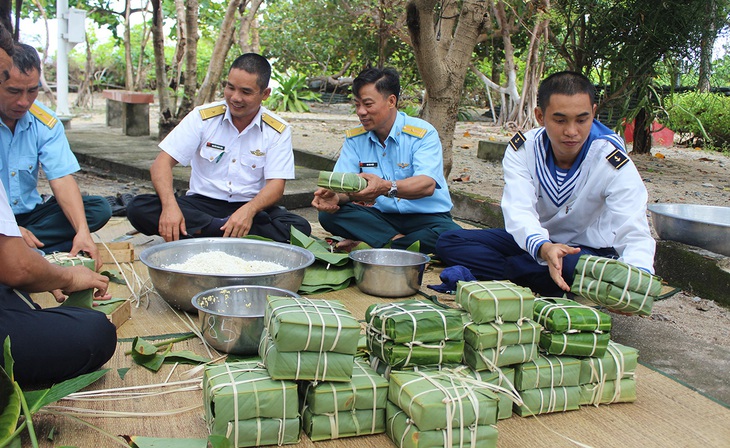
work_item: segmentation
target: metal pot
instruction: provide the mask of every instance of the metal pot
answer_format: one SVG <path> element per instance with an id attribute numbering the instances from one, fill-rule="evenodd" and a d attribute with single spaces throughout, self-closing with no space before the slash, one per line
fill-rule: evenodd
<path id="1" fill-rule="evenodd" d="M 348 257 L 353 261 L 356 284 L 361 291 L 370 295 L 382 297 L 403 297 L 415 294 L 419 291 L 425 266 L 430 261 L 430 257 L 422 253 L 393 249 L 365 249 L 351 252 Z"/>
<path id="2" fill-rule="evenodd" d="M 695 246 L 730 257 L 730 207 L 711 206 L 692 204 L 666 204 L 650 204 L 648 208 L 652 215 L 652 223 L 660 239 L 676 241 Z"/>

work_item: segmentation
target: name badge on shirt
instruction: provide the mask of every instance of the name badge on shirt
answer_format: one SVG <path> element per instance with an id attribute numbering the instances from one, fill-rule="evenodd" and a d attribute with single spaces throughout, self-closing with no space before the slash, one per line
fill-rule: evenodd
<path id="1" fill-rule="evenodd" d="M 225 146 L 217 144 L 211 142 L 207 142 L 206 145 L 206 146 L 214 149 L 221 150 L 221 151 L 225 150 Z"/>
<path id="2" fill-rule="evenodd" d="M 365 167 L 369 168 L 373 168 L 378 167 L 378 163 L 376 162 L 360 162 L 359 165 L 361 168 Z"/>

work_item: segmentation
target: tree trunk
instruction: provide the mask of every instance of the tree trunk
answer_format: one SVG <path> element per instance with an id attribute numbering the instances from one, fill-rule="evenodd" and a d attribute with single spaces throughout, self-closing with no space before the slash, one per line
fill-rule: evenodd
<path id="1" fill-rule="evenodd" d="M 502 105 L 500 113 L 499 124 L 512 128 L 516 127 L 513 121 L 516 117 L 517 106 L 520 101 L 520 94 L 517 88 L 517 76 L 516 69 L 517 65 L 514 56 L 514 47 L 512 43 L 511 36 L 512 31 L 508 21 L 504 3 L 498 0 L 496 3 L 492 2 L 491 8 L 498 25 L 504 48 L 504 73 L 507 79 L 506 85 L 504 90 L 506 98 L 503 97 Z"/>
<path id="2" fill-rule="evenodd" d="M 131 0 L 125 0 L 124 25 L 124 41 L 125 63 L 125 90 L 133 90 L 134 84 L 133 65 L 131 51 L 131 29 L 130 31 Z"/>
<path id="3" fill-rule="evenodd" d="M 260 53 L 260 47 L 258 29 L 257 13 L 263 1 L 264 0 L 246 0 L 240 5 L 241 19 L 241 24 L 239 32 L 239 43 L 242 53 L 247 53 L 251 52 L 256 53 Z M 246 7 L 248 3 L 248 9 Z"/>
<path id="4" fill-rule="evenodd" d="M 232 0 L 228 5 L 218 36 L 215 42 L 208 69 L 205 77 L 201 85 L 195 100 L 195 106 L 213 101 L 220 83 L 221 77 L 228 52 L 233 42 L 236 15 L 242 0 Z"/>
<path id="5" fill-rule="evenodd" d="M 544 0 L 543 8 L 540 12 L 540 17 L 536 22 L 530 35 L 530 40 L 528 48 L 527 64 L 526 65 L 521 98 L 517 106 L 513 121 L 515 121 L 519 129 L 531 128 L 538 124 L 534 114 L 534 110 L 537 105 L 537 90 L 543 71 L 543 63 L 540 54 L 540 49 L 543 39 L 547 42 L 547 36 L 549 21 L 550 21 L 548 13 L 550 6 L 550 0 Z"/>
<path id="6" fill-rule="evenodd" d="M 155 72 L 157 92 L 160 115 L 158 123 L 158 138 L 161 140 L 171 131 L 174 126 L 170 127 L 170 120 L 172 116 L 170 105 L 164 48 L 163 14 L 161 8 L 161 4 L 162 0 L 151 0 L 152 12 L 152 24 L 151 28 L 155 65 Z"/>
<path id="7" fill-rule="evenodd" d="M 146 84 L 146 75 L 148 68 L 144 66 L 145 49 L 151 35 L 151 30 L 147 26 L 148 21 L 146 16 L 149 6 L 150 0 L 147 0 L 145 5 L 141 9 L 141 13 L 143 14 L 142 29 L 142 37 L 140 45 L 139 55 L 137 65 L 137 72 L 135 82 L 135 90 L 140 91 L 144 89 Z"/>
<path id="8" fill-rule="evenodd" d="M 38 8 L 39 13 L 43 21 L 45 32 L 45 38 L 43 50 L 41 54 L 42 73 L 41 80 L 42 88 L 47 104 L 54 108 L 56 103 L 55 95 L 48 85 L 44 77 L 46 61 L 47 59 L 50 37 L 47 14 L 42 4 L 37 0 L 33 0 L 34 5 Z"/>
<path id="9" fill-rule="evenodd" d="M 635 118 L 635 126 L 633 136 L 634 141 L 632 153 L 639 154 L 650 154 L 652 146 L 651 133 L 651 120 L 649 119 L 650 115 L 645 108 L 641 108 Z"/>
<path id="10" fill-rule="evenodd" d="M 86 51 L 85 74 L 83 81 L 79 87 L 77 97 L 75 102 L 75 106 L 80 108 L 81 107 L 93 106 L 92 99 L 93 98 L 91 84 L 94 71 L 94 65 L 91 48 L 89 44 L 88 32 L 85 39 L 86 43 Z"/>
<path id="11" fill-rule="evenodd" d="M 177 119 L 182 119 L 186 114 L 192 110 L 197 89 L 197 43 L 199 38 L 198 33 L 199 4 L 198 0 L 186 0 L 186 9 L 185 20 L 186 28 L 185 67 L 185 73 L 183 97 L 179 108 L 176 114 Z"/>
<path id="12" fill-rule="evenodd" d="M 422 110 L 422 117 L 429 122 L 438 130 L 443 149 L 444 174 L 448 179 L 453 163 L 452 156 L 454 131 L 458 113 L 458 108 L 464 81 L 478 37 L 482 28 L 488 5 L 482 0 L 464 0 L 459 8 L 457 2 L 445 3 L 436 26 L 438 33 L 434 29 L 434 12 L 438 0 L 410 0 L 406 6 L 407 24 L 418 68 L 426 88 L 427 99 Z"/>
<path id="13" fill-rule="evenodd" d="M 700 59 L 698 79 L 698 85 L 697 87 L 700 92 L 709 92 L 711 87 L 710 83 L 710 79 L 712 68 L 711 62 L 714 43 L 717 35 L 717 31 L 715 26 L 717 13 L 717 5 L 716 0 L 707 0 L 703 16 L 705 24 L 702 29 L 702 34 L 700 44 Z"/>

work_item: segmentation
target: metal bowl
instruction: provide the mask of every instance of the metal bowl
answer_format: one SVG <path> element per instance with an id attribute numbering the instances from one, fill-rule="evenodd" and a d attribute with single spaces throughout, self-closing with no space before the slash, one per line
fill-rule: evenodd
<path id="1" fill-rule="evenodd" d="M 188 312 L 196 312 L 191 303 L 191 298 L 200 292 L 224 286 L 243 285 L 257 285 L 274 287 L 297 292 L 303 280 L 305 269 L 314 262 L 314 255 L 308 250 L 288 244 L 236 238 L 196 238 L 164 243 L 145 249 L 140 255 L 140 259 L 148 268 L 152 284 L 163 299 L 175 307 Z M 275 262 L 287 268 L 283 270 L 264 273 L 240 274 L 222 274 L 218 275 L 179 271 L 165 267 L 172 264 L 183 263 L 192 256 L 207 251 L 219 251 L 251 261 Z"/>
<path id="2" fill-rule="evenodd" d="M 430 260 L 429 256 L 420 253 L 394 249 L 365 249 L 351 252 L 348 257 L 353 260 L 356 283 L 361 291 L 370 295 L 382 297 L 402 297 L 415 294 L 419 291 L 425 266 Z"/>
<path id="3" fill-rule="evenodd" d="M 240 355 L 252 355 L 258 352 L 259 341 L 264 327 L 264 316 L 267 303 L 267 296 L 292 297 L 301 297 L 297 294 L 284 289 L 254 285 L 241 285 L 221 287 L 199 293 L 194 296 L 191 301 L 192 306 L 198 310 L 199 327 L 203 337 L 213 348 L 226 353 Z"/>
<path id="4" fill-rule="evenodd" d="M 699 247 L 719 254 L 730 256 L 730 207 L 712 206 L 689 204 L 668 204 L 651 204 L 647 207 L 651 212 L 653 225 L 659 237 L 665 240 L 672 240 Z"/>
<path id="5" fill-rule="evenodd" d="M 264 329 L 264 313 L 266 309 L 266 296 L 289 297 L 300 297 L 299 294 L 279 288 L 273 288 L 268 286 L 246 285 L 239 286 L 225 286 L 196 294 L 191 302 L 198 311 L 198 328 L 207 342 L 217 350 L 234 355 L 253 355 L 258 352 L 261 333 Z"/>

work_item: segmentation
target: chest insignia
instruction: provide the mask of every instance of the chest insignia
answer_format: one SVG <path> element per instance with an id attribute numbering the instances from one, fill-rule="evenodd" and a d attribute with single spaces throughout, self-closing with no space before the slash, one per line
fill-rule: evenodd
<path id="1" fill-rule="evenodd" d="M 366 167 L 373 168 L 378 166 L 378 163 L 376 162 L 360 162 L 359 165 L 361 168 Z"/>
<path id="2" fill-rule="evenodd" d="M 350 138 L 355 137 L 359 135 L 361 135 L 367 132 L 364 128 L 363 126 L 359 126 L 359 127 L 347 130 L 346 133 L 346 138 Z"/>
<path id="3" fill-rule="evenodd" d="M 214 117 L 219 116 L 225 113 L 227 107 L 223 104 L 219 104 L 221 105 L 217 105 L 206 107 L 199 109 L 199 112 L 203 120 L 207 120 Z"/>
<path id="4" fill-rule="evenodd" d="M 38 105 L 34 103 L 30 108 L 29 112 L 37 119 L 51 130 L 57 123 L 58 119 L 51 114 L 47 112 Z"/>
<path id="5" fill-rule="evenodd" d="M 250 151 L 251 154 L 255 156 L 260 157 L 265 156 L 265 153 L 260 150 L 261 149 L 257 149 L 254 151 Z"/>
<path id="6" fill-rule="evenodd" d="M 410 164 L 408 163 L 398 163 L 397 166 L 402 169 L 403 169 L 407 168 Z"/>
<path id="7" fill-rule="evenodd" d="M 422 138 L 426 135 L 427 131 L 426 129 L 410 125 L 406 125 L 402 128 L 402 132 L 406 134 L 414 136 L 418 138 Z"/>
<path id="8" fill-rule="evenodd" d="M 616 149 L 616 150 L 607 156 L 606 158 L 608 161 L 614 168 L 619 169 L 627 163 L 629 159 L 627 155 L 620 150 Z"/>
<path id="9" fill-rule="evenodd" d="M 509 145 L 516 151 L 525 143 L 526 139 L 524 135 L 521 131 L 518 131 L 512 138 L 509 142 Z"/>
<path id="10" fill-rule="evenodd" d="M 263 114 L 262 117 L 263 122 L 265 123 L 275 130 L 276 132 L 281 133 L 286 129 L 286 125 L 282 122 L 272 116 L 267 114 Z"/>

